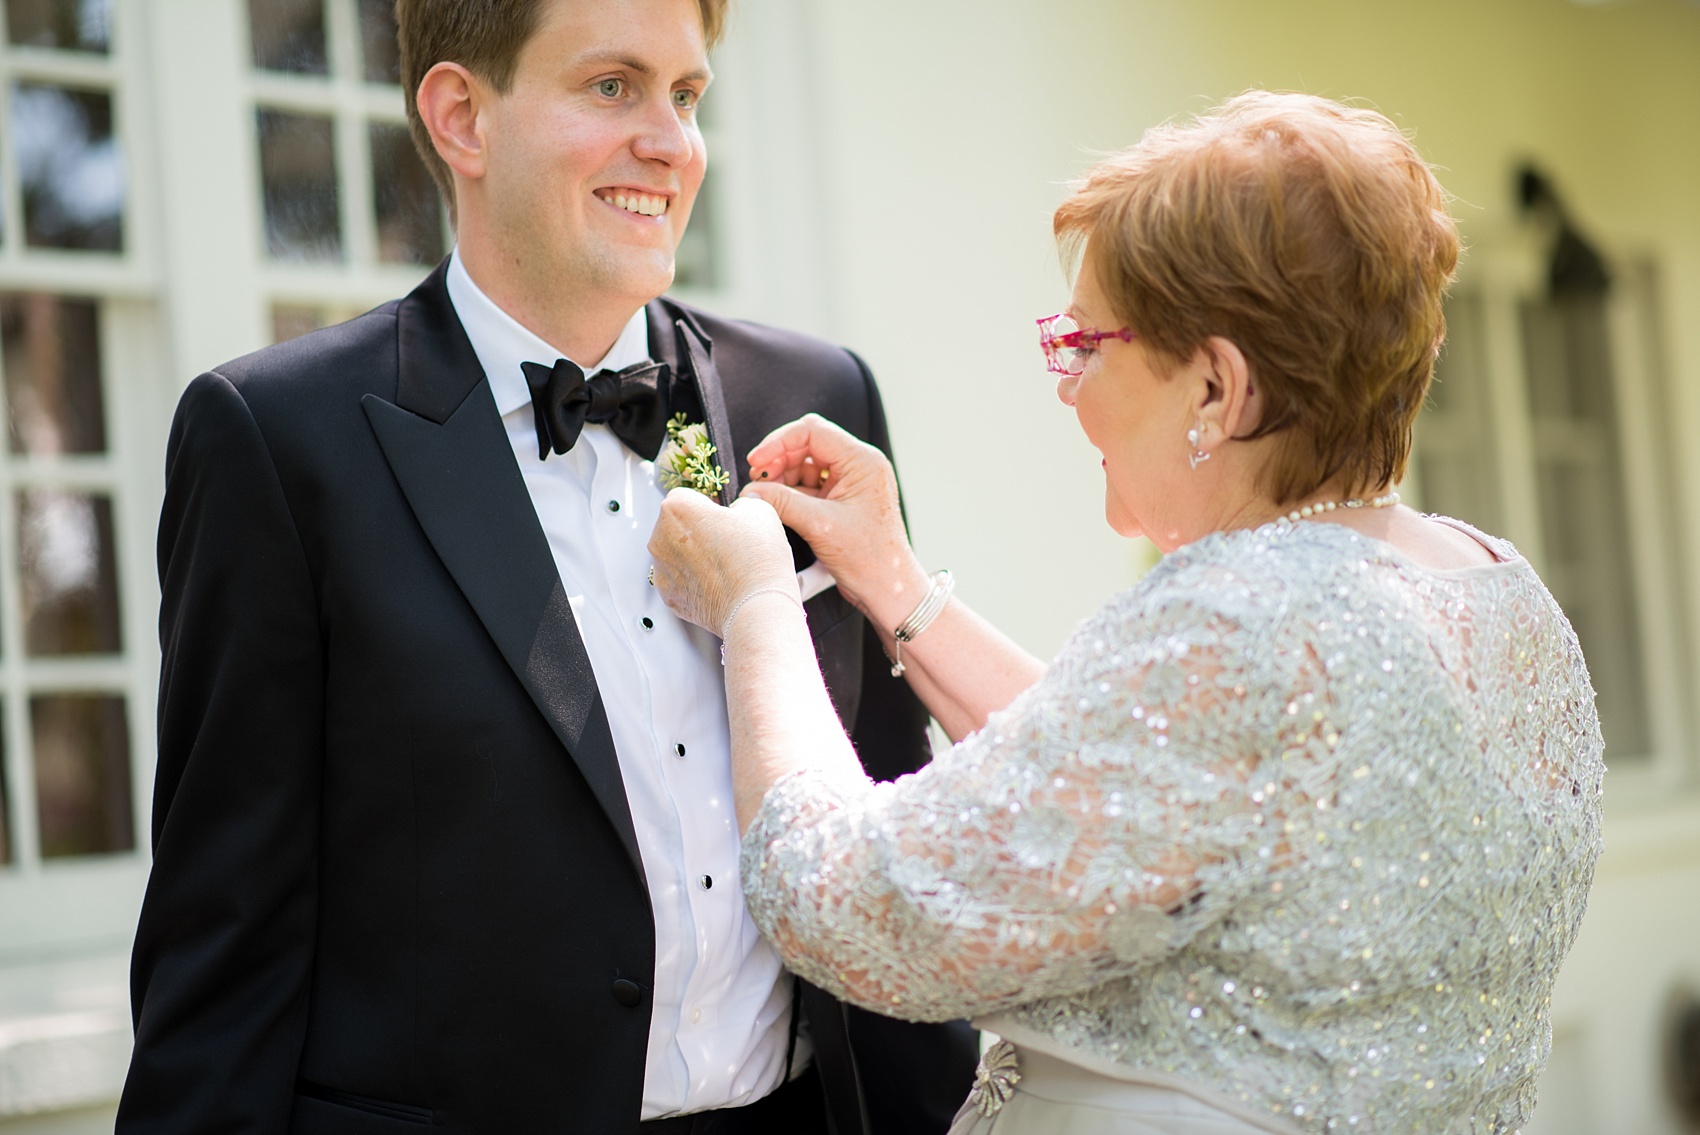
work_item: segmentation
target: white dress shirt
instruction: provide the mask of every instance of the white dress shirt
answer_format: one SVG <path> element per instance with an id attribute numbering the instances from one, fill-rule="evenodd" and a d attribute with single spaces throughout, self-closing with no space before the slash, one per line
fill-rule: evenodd
<path id="1" fill-rule="evenodd" d="M 646 1119 L 752 1103 L 774 1090 L 783 1078 L 791 1007 L 790 979 L 746 912 L 739 882 L 739 838 L 733 806 L 728 723 L 718 639 L 672 614 L 647 578 L 652 561 L 646 547 L 664 495 L 651 462 L 630 451 L 605 425 L 587 424 L 570 452 L 540 460 L 530 394 L 520 363 L 552 364 L 565 356 L 506 314 L 474 284 L 456 251 L 447 272 L 448 293 L 483 369 L 562 581 L 606 708 L 654 912 L 656 957 L 641 1118 Z M 645 311 L 638 309 L 605 357 L 582 370 L 619 369 L 650 357 Z M 792 1070 L 806 1067 L 809 1052 L 801 1038 Z"/>

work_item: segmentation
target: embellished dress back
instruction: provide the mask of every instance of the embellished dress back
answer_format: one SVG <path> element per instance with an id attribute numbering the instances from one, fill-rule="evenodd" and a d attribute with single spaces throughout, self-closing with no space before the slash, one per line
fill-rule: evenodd
<path id="1" fill-rule="evenodd" d="M 1601 738 L 1587 671 L 1571 627 L 1528 563 L 1505 544 L 1469 530 L 1500 557 L 1495 565 L 1440 572 L 1339 524 L 1281 523 L 1208 537 L 1168 555 L 1144 580 L 1085 621 L 1035 686 L 928 768 L 888 786 L 838 782 L 814 771 L 794 774 L 771 789 L 744 841 L 743 878 L 751 914 L 797 973 L 839 996 L 893 1016 L 931 1020 L 973 1016 L 1026 1052 L 1202 1104 L 1254 1131 L 1514 1132 L 1533 1112 L 1535 1080 L 1550 1050 L 1549 992 L 1581 921 L 1600 843 Z"/>

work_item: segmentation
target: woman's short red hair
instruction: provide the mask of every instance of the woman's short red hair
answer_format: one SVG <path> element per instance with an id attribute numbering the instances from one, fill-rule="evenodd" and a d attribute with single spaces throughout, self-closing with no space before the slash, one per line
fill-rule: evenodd
<path id="1" fill-rule="evenodd" d="M 1302 499 L 1327 485 L 1345 493 L 1374 489 L 1401 479 L 1409 456 L 1413 423 L 1423 404 L 1444 330 L 1443 301 L 1461 250 L 1443 189 L 1408 139 L 1382 114 L 1313 96 L 1254 91 L 1235 97 L 1192 122 L 1155 127 L 1136 145 L 1099 163 L 1054 215 L 1054 231 L 1066 250 L 1086 253 L 1081 270 L 1095 272 L 1117 316 L 1135 328 L 1165 367 L 1188 360 L 1214 335 L 1231 339 L 1247 357 L 1266 408 L 1253 436 L 1276 435 L 1278 444 L 1260 485 L 1279 504 Z"/>

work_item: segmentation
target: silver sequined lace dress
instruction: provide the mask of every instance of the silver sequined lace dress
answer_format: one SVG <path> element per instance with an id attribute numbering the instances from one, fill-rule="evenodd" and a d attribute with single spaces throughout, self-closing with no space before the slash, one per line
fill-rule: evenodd
<path id="1" fill-rule="evenodd" d="M 1038 683 L 927 769 L 889 785 L 852 784 L 801 771 L 771 789 L 743 843 L 743 881 L 751 914 L 797 973 L 843 998 L 898 1017 L 937 1020 L 993 1014 L 1064 1049 L 1183 1084 L 1305 1132 L 1514 1132 L 1533 1110 L 1535 1079 L 1550 1049 L 1549 992 L 1582 917 L 1599 846 L 1602 745 L 1589 678 L 1572 629 L 1527 562 L 1500 542 L 1501 564 L 1433 571 L 1339 524 L 1283 523 L 1208 537 L 1174 553 L 1080 627 Z"/>

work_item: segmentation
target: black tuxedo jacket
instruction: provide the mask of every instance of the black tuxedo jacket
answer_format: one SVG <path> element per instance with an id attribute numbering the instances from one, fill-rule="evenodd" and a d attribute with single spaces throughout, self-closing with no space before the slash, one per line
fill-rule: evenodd
<path id="1" fill-rule="evenodd" d="M 480 365 L 450 304 L 441 267 L 409 296 L 347 323 L 237 360 L 194 380 L 182 398 L 171 434 L 159 549 L 163 659 L 151 877 L 137 934 L 131 982 L 137 1043 L 117 1122 L 120 1133 L 396 1134 L 431 1126 L 473 1133 L 634 1132 L 639 1120 L 654 957 L 653 925 L 636 840 L 599 688 Z M 652 343 L 698 400 L 728 468 L 770 429 L 811 410 L 888 449 L 881 404 L 867 369 L 850 353 L 792 333 L 724 320 L 661 299 L 648 307 Z M 965 1026 L 912 1026 L 860 1013 L 811 990 L 802 999 L 837 1131 L 942 1132 L 973 1077 L 974 1039 Z M 926 761 L 925 713 L 901 681 L 892 679 L 866 622 L 832 589 L 807 604 L 808 622 L 835 702 L 873 776 L 896 776 Z"/>

